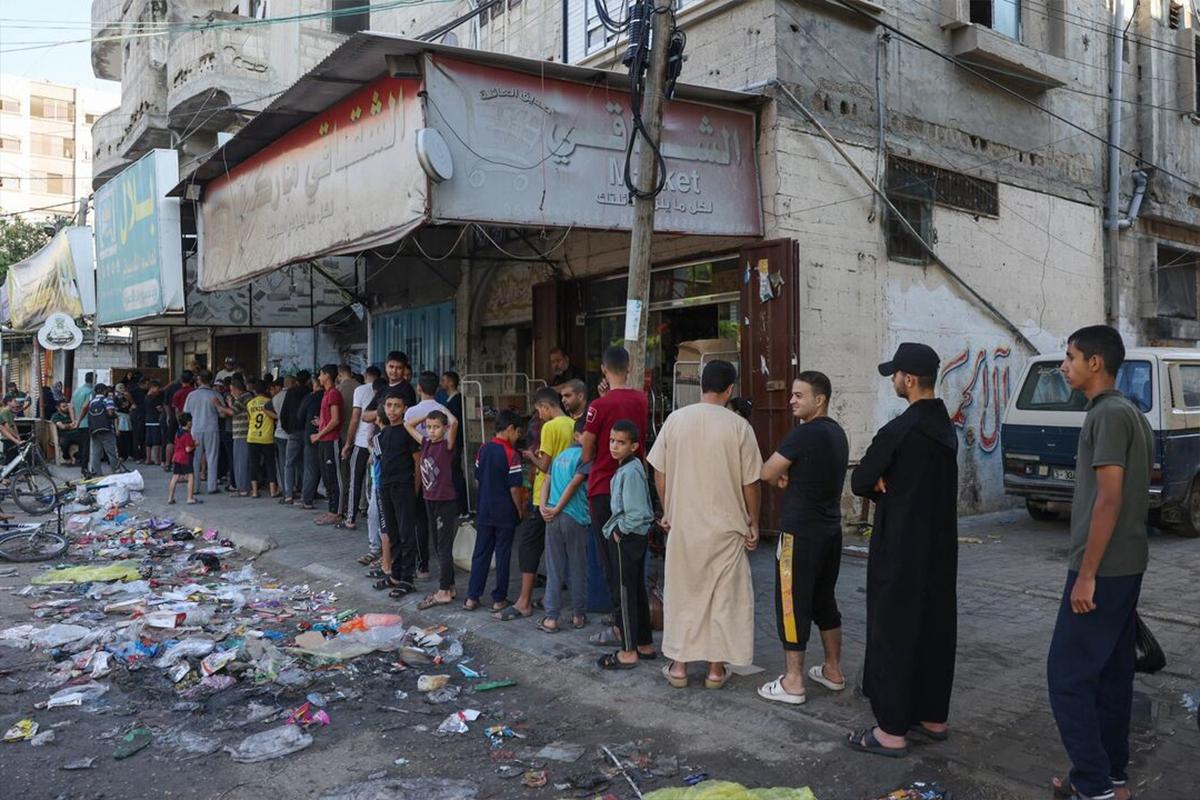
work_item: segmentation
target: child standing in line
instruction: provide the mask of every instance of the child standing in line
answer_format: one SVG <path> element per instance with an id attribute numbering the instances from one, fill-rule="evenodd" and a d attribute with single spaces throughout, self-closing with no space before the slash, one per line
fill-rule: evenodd
<path id="1" fill-rule="evenodd" d="M 457 494 L 454 487 L 452 465 L 458 432 L 458 420 L 438 409 L 405 420 L 405 427 L 412 439 L 421 445 L 419 469 L 430 538 L 437 552 L 439 564 L 439 591 L 424 598 L 417 607 L 421 610 L 452 602 L 456 598 L 453 556 L 453 545 L 457 530 Z M 424 435 L 420 432 L 423 425 Z"/>
<path id="2" fill-rule="evenodd" d="M 611 483 L 611 503 L 612 515 L 602 528 L 611 563 L 617 572 L 620 596 L 620 614 L 616 621 L 621 631 L 622 645 L 620 650 L 607 654 L 598 660 L 598 665 L 605 670 L 635 669 L 639 662 L 640 649 L 653 646 L 648 597 L 645 586 L 644 564 L 647 548 L 647 533 L 654 518 L 645 468 L 637 453 L 639 446 L 639 433 L 635 422 L 623 419 L 614 423 L 610 432 L 609 453 L 618 466 Z"/>
<path id="3" fill-rule="evenodd" d="M 505 410 L 498 413 L 495 422 L 495 437 L 478 450 L 475 465 L 475 475 L 479 488 L 475 543 L 467 597 L 463 607 L 469 611 L 476 609 L 486 584 L 493 555 L 496 561 L 496 581 L 492 596 L 492 611 L 498 611 L 508 606 L 507 594 L 512 547 L 515 528 L 522 515 L 521 489 L 523 480 L 521 457 L 514 448 L 522 429 L 521 419 L 513 412 Z"/>
<path id="4" fill-rule="evenodd" d="M 260 498 L 260 487 L 266 485 L 272 498 L 278 495 L 274 438 L 277 417 L 270 400 L 268 383 L 260 380 L 254 383 L 254 396 L 244 400 L 247 418 L 247 430 L 246 439 L 249 457 L 250 473 L 249 498 Z"/>
<path id="5" fill-rule="evenodd" d="M 542 482 L 539 504 L 541 515 L 546 524 L 545 552 L 547 581 L 543 601 L 545 613 L 536 627 L 547 633 L 559 632 L 560 594 L 564 577 L 568 580 L 573 614 L 572 627 L 578 629 L 586 626 L 587 588 L 587 543 L 591 519 L 584 487 L 591 464 L 579 465 L 582 453 L 581 443 L 586 421 L 582 416 L 574 424 L 574 443 L 556 457 L 551 465 L 548 478 Z"/>
<path id="6" fill-rule="evenodd" d="M 195 478 L 193 470 L 193 456 L 196 445 L 195 441 L 191 435 L 192 417 L 190 413 L 182 412 L 178 416 L 178 428 L 173 445 L 173 457 L 172 476 L 169 482 L 168 495 L 168 504 L 175 504 L 175 490 L 182 476 L 186 476 L 187 494 L 187 504 L 196 504 L 201 502 L 195 495 Z"/>
<path id="7" fill-rule="evenodd" d="M 379 498 L 385 532 L 382 543 L 382 568 L 384 577 L 374 584 L 375 589 L 390 589 L 389 597 L 399 598 L 415 591 L 414 580 L 417 562 L 416 539 L 413 525 L 416 496 L 416 460 L 420 450 L 404 427 L 404 416 L 407 406 L 403 391 L 398 388 L 387 389 L 383 406 L 387 424 L 378 435 L 380 454 L 380 475 Z"/>

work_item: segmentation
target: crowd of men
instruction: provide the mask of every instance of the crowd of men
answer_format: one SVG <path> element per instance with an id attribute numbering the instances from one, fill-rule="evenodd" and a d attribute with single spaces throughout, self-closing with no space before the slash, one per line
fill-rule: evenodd
<path id="1" fill-rule="evenodd" d="M 670 687 L 687 688 L 696 664 L 708 690 L 725 686 L 732 665 L 749 665 L 754 657 L 754 598 L 748 553 L 758 547 L 763 485 L 782 494 L 774 603 L 786 671 L 757 689 L 763 700 L 797 707 L 808 701 L 808 682 L 837 693 L 847 688 L 836 587 L 842 550 L 842 496 L 849 468 L 848 437 L 829 413 L 834 387 L 822 372 L 802 371 L 791 386 L 791 407 L 796 423 L 765 460 L 736 395 L 738 372 L 728 361 L 710 361 L 701 372 L 701 402 L 674 411 L 648 444 L 648 396 L 629 382 L 629 355 L 613 346 L 603 353 L 600 381 L 592 392 L 562 349 L 551 351 L 551 386 L 536 392 L 529 421 L 506 409 L 494 414 L 494 438 L 481 444 L 473 465 L 475 541 L 464 609 L 483 607 L 503 622 L 530 618 L 546 634 L 588 627 L 588 609 L 610 610 L 590 641 L 607 651 L 596 663 L 603 670 L 629 670 L 664 656 L 661 672 Z M 92 474 L 105 458 L 117 469 L 130 458 L 196 478 L 196 491 L 268 498 L 314 513 L 313 523 L 353 530 L 366 519 L 366 550 L 360 559 L 375 587 L 399 599 L 436 576 L 438 587 L 420 600 L 419 609 L 456 602 L 453 541 L 467 510 L 458 374 L 414 373 L 405 353 L 395 352 L 359 376 L 344 364 L 280 377 L 243 375 L 229 358 L 221 372 L 185 371 L 166 388 L 133 374 L 113 389 L 89 380 L 70 399 L 55 397 L 60 438 L 79 446 Z M 957 437 L 944 403 L 934 395 L 940 357 L 927 345 L 906 342 L 879 369 L 907 408 L 879 431 L 849 476 L 851 491 L 876 505 L 867 574 L 865 659 L 862 686 L 876 721 L 846 738 L 855 750 L 895 758 L 908 754 L 908 736 L 946 741 L 955 663 L 957 608 Z M 1134 661 L 1134 614 L 1147 559 L 1145 520 L 1152 438 L 1144 417 L 1114 388 L 1125 347 L 1112 327 L 1092 326 L 1073 333 L 1061 371 L 1068 385 L 1089 399 L 1079 450 L 1068 575 L 1048 661 L 1049 701 L 1073 768 L 1067 778 L 1053 781 L 1056 794 L 1080 800 L 1127 799 L 1128 737 Z M 654 644 L 645 570 L 650 533 L 666 537 L 661 644 Z M 0 432 L 7 448 L 10 418 L 26 401 L 11 390 Z M 820 663 L 806 664 L 807 644 L 815 624 L 824 652 Z M 514 548 L 521 579 L 515 600 L 509 601 L 509 572 Z M 543 596 L 535 598 L 540 573 L 546 576 Z M 494 559 L 493 591 L 483 602 Z"/>

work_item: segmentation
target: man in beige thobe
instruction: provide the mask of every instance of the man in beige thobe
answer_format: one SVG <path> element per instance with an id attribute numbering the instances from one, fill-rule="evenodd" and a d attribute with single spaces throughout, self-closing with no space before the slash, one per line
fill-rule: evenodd
<path id="1" fill-rule="evenodd" d="M 757 547 L 762 458 L 753 430 L 747 421 L 726 408 L 737 381 L 737 370 L 727 361 L 712 361 L 705 366 L 701 379 L 702 401 L 671 413 L 646 460 L 655 470 L 655 481 L 664 509 L 664 527 L 669 529 L 666 558 L 662 652 L 672 661 L 663 671 L 671 686 L 686 687 L 688 662 L 708 662 L 705 687 L 720 688 L 728 678 L 726 664 L 747 665 L 753 660 L 754 598 L 747 552 Z"/>

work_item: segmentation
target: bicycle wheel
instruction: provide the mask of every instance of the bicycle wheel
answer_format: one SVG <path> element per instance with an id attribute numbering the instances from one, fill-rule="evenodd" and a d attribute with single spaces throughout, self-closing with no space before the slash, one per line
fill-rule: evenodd
<path id="1" fill-rule="evenodd" d="M 47 513 L 56 507 L 58 500 L 58 491 L 56 483 L 47 471 L 28 469 L 22 469 L 10 476 L 11 483 L 10 491 L 18 507 L 30 514 L 38 515 Z"/>
<path id="2" fill-rule="evenodd" d="M 55 559 L 68 549 L 68 541 L 64 536 L 48 531 L 43 528 L 31 533 L 22 531 L 0 535 L 0 559 L 16 562 L 30 562 Z"/>

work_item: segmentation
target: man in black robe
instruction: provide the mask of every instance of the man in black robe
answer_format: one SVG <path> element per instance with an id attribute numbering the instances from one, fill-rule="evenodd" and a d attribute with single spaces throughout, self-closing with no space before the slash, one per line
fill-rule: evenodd
<path id="1" fill-rule="evenodd" d="M 895 758 L 907 754 L 906 734 L 913 731 L 936 741 L 945 740 L 956 649 L 957 501 L 957 437 L 944 403 L 933 395 L 940 358 L 927 344 L 903 343 L 892 360 L 879 366 L 880 375 L 890 376 L 897 395 L 908 401 L 908 410 L 880 429 L 851 478 L 853 493 L 876 502 L 867 573 L 867 638 L 863 690 L 870 700 L 877 726 L 852 733 L 848 742 L 852 748 Z"/>

